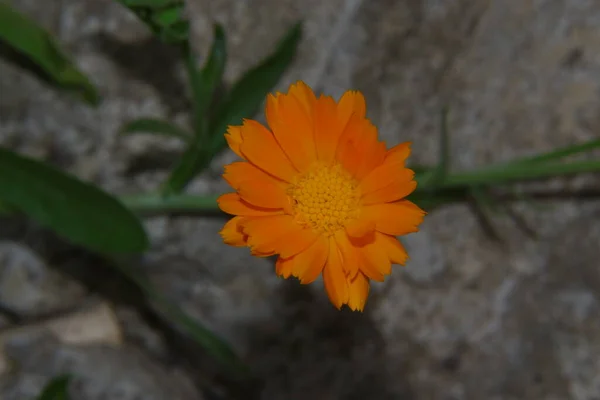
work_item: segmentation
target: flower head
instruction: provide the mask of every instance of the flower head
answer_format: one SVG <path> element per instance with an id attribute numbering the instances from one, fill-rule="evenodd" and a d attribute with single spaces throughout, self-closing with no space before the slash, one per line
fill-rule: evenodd
<path id="1" fill-rule="evenodd" d="M 361 92 L 347 91 L 337 103 L 332 97 L 321 95 L 318 99 L 306 84 L 299 82 L 290 87 L 288 94 L 268 95 L 266 107 L 268 128 L 253 120 L 245 120 L 241 126 L 230 126 L 226 135 L 230 148 L 243 160 L 225 166 L 224 178 L 236 191 L 219 197 L 218 204 L 224 212 L 234 215 L 220 233 L 226 243 L 235 246 L 249 246 L 253 255 L 262 257 L 277 255 L 276 273 L 285 278 L 295 276 L 304 284 L 312 282 L 322 275 L 327 293 L 332 303 L 338 308 L 346 304 L 353 310 L 363 310 L 369 292 L 370 280 L 382 281 L 390 273 L 392 264 L 405 264 L 408 255 L 396 236 L 416 232 L 426 212 L 404 198 L 416 189 L 413 171 L 405 167 L 405 161 L 410 153 L 409 143 L 403 143 L 387 150 L 385 143 L 379 141 L 376 127 L 366 118 L 366 104 Z"/>

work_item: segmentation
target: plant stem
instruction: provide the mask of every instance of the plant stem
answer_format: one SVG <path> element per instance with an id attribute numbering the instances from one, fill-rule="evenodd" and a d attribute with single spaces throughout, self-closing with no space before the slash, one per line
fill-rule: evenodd
<path id="1" fill-rule="evenodd" d="M 531 164 L 526 166 L 516 164 L 490 166 L 477 171 L 451 174 L 446 177 L 441 185 L 418 179 L 420 181 L 416 191 L 409 197 L 419 204 L 428 204 L 427 208 L 436 207 L 451 202 L 458 202 L 464 199 L 464 190 L 474 186 L 495 186 L 529 180 L 544 179 L 575 174 L 600 172 L 600 161 L 588 161 L 574 162 L 566 164 L 550 163 Z M 121 197 L 121 201 L 135 212 L 156 214 L 157 213 L 218 213 L 219 209 L 216 202 L 218 195 L 200 195 L 180 194 L 164 196 L 150 193 L 152 194 L 130 195 Z"/>
<path id="2" fill-rule="evenodd" d="M 495 185 L 501 185 L 520 181 L 544 179 L 576 174 L 600 172 L 600 161 L 595 160 L 591 161 L 584 161 L 565 164 L 544 163 L 527 165 L 501 165 L 488 167 L 474 172 L 458 173 L 449 175 L 441 185 L 441 189 L 448 188 L 453 188 L 463 186 L 484 185 L 488 186 Z M 426 185 L 421 185 L 420 189 L 427 190 L 431 189 Z"/>

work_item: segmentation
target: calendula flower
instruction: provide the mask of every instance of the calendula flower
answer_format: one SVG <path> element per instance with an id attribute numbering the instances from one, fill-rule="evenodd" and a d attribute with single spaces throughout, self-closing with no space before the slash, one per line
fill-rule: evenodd
<path id="1" fill-rule="evenodd" d="M 295 276 L 304 284 L 312 283 L 322 274 L 327 294 L 337 309 L 346 304 L 353 310 L 363 311 L 370 287 L 370 280 L 381 281 L 390 273 L 392 264 L 404 265 L 408 257 L 406 250 L 396 237 L 417 231 L 426 212 L 404 198 L 415 190 L 414 172 L 404 166 L 410 152 L 409 143 L 403 143 L 387 150 L 385 143 L 379 141 L 377 129 L 366 117 L 366 107 L 363 95 L 355 91 L 347 91 L 337 103 L 332 97 L 321 95 L 318 99 L 307 84 L 299 82 L 290 87 L 288 94 L 268 95 L 266 106 L 268 128 L 253 120 L 244 120 L 242 126 L 230 126 L 225 136 L 231 149 L 244 160 L 225 166 L 224 178 L 236 191 L 222 195 L 218 200 L 221 210 L 235 216 L 227 222 L 220 233 L 226 243 L 233 246 L 249 246 L 253 255 L 261 257 L 277 255 L 276 273 L 285 278 Z"/>

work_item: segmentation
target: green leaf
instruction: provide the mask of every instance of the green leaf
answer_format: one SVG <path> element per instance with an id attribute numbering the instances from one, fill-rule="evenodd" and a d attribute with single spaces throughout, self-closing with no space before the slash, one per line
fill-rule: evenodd
<path id="1" fill-rule="evenodd" d="M 208 118 L 207 111 L 209 110 L 217 88 L 221 85 L 226 63 L 226 41 L 224 29 L 220 24 L 216 24 L 214 28 L 214 37 L 209 56 L 203 68 L 199 71 L 196 68 L 194 58 L 190 50 L 188 51 L 187 58 L 188 72 L 192 86 L 193 96 L 195 133 L 205 138 L 207 126 L 206 122 Z"/>
<path id="2" fill-rule="evenodd" d="M 222 106 L 216 122 L 211 128 L 215 139 L 211 142 L 210 153 L 211 157 L 218 153 L 226 147 L 226 141 L 224 136 L 227 126 L 241 124 L 243 118 L 249 118 L 256 114 L 267 96 L 275 87 L 293 61 L 302 36 L 302 24 L 297 22 L 287 33 L 279 43 L 275 51 L 258 65 L 251 69 L 239 80 L 233 86 Z"/>
<path id="3" fill-rule="evenodd" d="M 536 163 L 552 161 L 556 161 L 562 158 L 584 152 L 600 149 L 600 139 L 595 139 L 582 143 L 564 147 L 546 153 L 509 162 L 508 164 L 525 163 Z"/>
<path id="4" fill-rule="evenodd" d="M 143 22 L 147 25 L 154 34 L 164 42 L 178 44 L 187 44 L 189 33 L 189 23 L 183 16 L 184 0 L 116 0 L 121 4 L 129 9 Z"/>
<path id="5" fill-rule="evenodd" d="M 128 7 L 146 7 L 152 9 L 157 9 L 164 8 L 170 6 L 183 4 L 183 0 L 117 0 Z"/>
<path id="6" fill-rule="evenodd" d="M 0 216 L 3 215 L 8 215 L 12 214 L 16 211 L 15 208 L 6 203 L 0 202 Z"/>
<path id="7" fill-rule="evenodd" d="M 64 375 L 55 378 L 50 381 L 45 387 L 42 392 L 37 398 L 37 400 L 69 400 L 70 398 L 68 393 L 68 389 L 71 378 L 72 377 L 68 375 Z"/>
<path id="8" fill-rule="evenodd" d="M 42 225 L 52 229 L 74 243 L 102 253 L 136 253 L 144 251 L 148 246 L 148 240 L 140 220 L 119 201 L 93 185 L 85 183 L 46 164 L 14 153 L 8 150 L 0 148 L 0 200 L 16 208 Z"/>
<path id="9" fill-rule="evenodd" d="M 127 123 L 122 129 L 120 134 L 146 133 L 166 136 L 177 137 L 187 142 L 191 139 L 192 135 L 184 129 L 177 126 L 166 121 L 149 118 L 141 118 Z"/>
<path id="10" fill-rule="evenodd" d="M 521 163 L 493 165 L 494 166 L 478 168 L 476 171 L 459 173 L 448 176 L 443 185 L 446 188 L 477 185 L 503 185 L 520 181 L 548 179 L 560 176 L 565 176 L 586 173 L 596 173 L 600 172 L 600 160 L 592 160 L 567 163 Z"/>
<path id="11" fill-rule="evenodd" d="M 208 146 L 201 142 L 201 138 L 197 136 L 187 149 L 164 185 L 162 190 L 166 195 L 181 192 L 189 182 L 210 163 L 213 157 L 226 147 L 226 141 L 224 135 L 228 125 L 240 124 L 243 118 L 250 118 L 256 113 L 267 95 L 276 85 L 293 60 L 302 34 L 302 25 L 298 23 L 292 27 L 278 45 L 275 51 L 258 65 L 250 70 L 235 84 L 222 105 L 215 121 L 209 129 L 211 139 Z"/>
<path id="12" fill-rule="evenodd" d="M 223 365 L 228 368 L 229 372 L 238 377 L 245 378 L 249 377 L 250 373 L 248 366 L 244 364 L 231 347 L 224 341 L 202 324 L 191 317 L 175 304 L 169 300 L 153 286 L 149 280 L 139 274 L 134 272 L 130 267 L 120 260 L 113 259 L 113 265 L 124 275 L 131 281 L 137 285 L 145 294 L 149 298 L 164 311 L 171 321 L 183 328 L 190 336 L 191 338 L 201 346 L 213 357 Z"/>
<path id="13" fill-rule="evenodd" d="M 0 56 L 30 70 L 43 80 L 64 90 L 79 94 L 88 103 L 92 105 L 98 104 L 100 99 L 96 89 L 85 75 L 72 63 L 55 42 L 49 33 L 40 27 L 33 21 L 0 1 Z"/>
<path id="14" fill-rule="evenodd" d="M 154 21 L 159 25 L 163 27 L 168 27 L 178 22 L 181 18 L 182 13 L 183 9 L 183 5 L 169 8 L 162 11 L 156 12 L 153 16 Z"/>

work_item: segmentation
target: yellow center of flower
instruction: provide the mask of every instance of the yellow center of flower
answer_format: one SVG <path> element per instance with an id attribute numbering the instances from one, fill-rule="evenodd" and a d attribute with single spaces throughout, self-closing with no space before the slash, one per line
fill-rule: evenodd
<path id="1" fill-rule="evenodd" d="M 357 183 L 347 171 L 339 164 L 334 166 L 317 166 L 298 178 L 288 189 L 296 219 L 299 223 L 308 225 L 320 233 L 330 235 L 343 228 L 348 221 L 357 217 L 358 207 Z"/>

